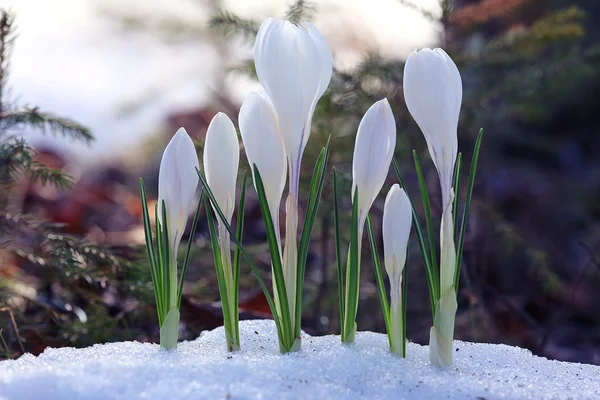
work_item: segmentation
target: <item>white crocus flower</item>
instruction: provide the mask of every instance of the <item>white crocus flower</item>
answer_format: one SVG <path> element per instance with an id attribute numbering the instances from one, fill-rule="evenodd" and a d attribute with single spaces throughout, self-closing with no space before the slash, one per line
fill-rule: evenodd
<path id="1" fill-rule="evenodd" d="M 403 81 L 405 102 L 409 111 L 417 123 L 426 139 L 430 155 L 438 171 L 442 190 L 442 198 L 444 207 L 451 202 L 451 190 L 455 160 L 457 156 L 457 128 L 462 99 L 462 82 L 460 74 L 455 64 L 445 51 L 439 48 L 433 50 L 426 48 L 419 51 L 414 51 L 409 57 L 406 62 Z"/>
<path id="2" fill-rule="evenodd" d="M 158 199 L 159 203 L 159 222 L 163 223 L 162 218 L 162 202 L 166 204 L 166 210 L 169 240 L 172 245 L 172 255 L 176 252 L 185 228 L 190 211 L 194 202 L 194 196 L 199 180 L 196 170 L 199 164 L 194 144 L 184 128 L 180 128 L 170 141 L 164 151 L 161 161 L 159 171 Z"/>
<path id="3" fill-rule="evenodd" d="M 457 307 L 454 283 L 456 253 L 454 243 L 454 232 L 452 216 L 452 207 L 454 195 L 452 187 L 455 161 L 457 156 L 457 128 L 462 99 L 462 82 L 459 71 L 450 57 L 441 49 L 424 49 L 412 52 L 406 63 L 404 73 L 404 95 L 408 109 L 423 133 L 428 145 L 429 152 L 438 172 L 441 188 L 443 208 L 440 232 L 441 251 L 440 280 L 440 298 L 436 306 L 436 316 L 430 334 L 430 358 L 433 363 L 440 366 L 450 366 L 452 362 L 452 343 L 454 331 L 454 320 Z"/>
<path id="4" fill-rule="evenodd" d="M 324 38 L 313 24 L 306 23 L 304 27 L 295 25 L 286 20 L 277 20 L 268 17 L 262 24 L 257 35 L 254 50 L 254 60 L 258 78 L 272 102 L 275 108 L 289 163 L 290 191 L 297 197 L 299 175 L 302 155 L 310 134 L 312 117 L 316 104 L 328 86 L 332 75 L 332 57 L 331 52 Z"/>
<path id="5" fill-rule="evenodd" d="M 404 190 L 400 188 L 398 184 L 394 184 L 388 193 L 385 201 L 382 226 L 385 268 L 390 281 L 390 328 L 391 350 L 396 353 L 401 354 L 403 348 L 402 289 L 402 276 L 405 265 L 407 248 L 412 222 L 412 210 L 410 202 Z"/>
<path id="6" fill-rule="evenodd" d="M 331 52 L 324 38 L 312 24 L 307 23 L 303 26 L 298 26 L 286 20 L 277 20 L 268 17 L 262 24 L 257 34 L 254 49 L 254 60 L 258 78 L 272 102 L 277 115 L 279 130 L 282 137 L 287 157 L 289 178 L 286 205 L 286 232 L 283 259 L 284 275 L 291 320 L 295 321 L 297 264 L 298 189 L 302 155 L 310 134 L 312 117 L 317 103 L 329 85 L 332 73 L 332 57 Z"/>
<path id="7" fill-rule="evenodd" d="M 372 204 L 379 193 L 388 174 L 396 143 L 396 124 L 391 108 L 387 99 L 382 99 L 371 106 L 367 111 L 360 122 L 356 138 L 353 156 L 352 175 L 353 175 L 352 196 L 354 202 L 354 192 L 358 187 L 358 219 L 359 241 L 362 235 L 365 221 Z"/>
<path id="8" fill-rule="evenodd" d="M 239 144 L 235 127 L 232 122 L 226 114 L 219 112 L 213 118 L 209 125 L 206 135 L 203 157 L 204 169 L 207 181 L 219 206 L 230 223 L 235 207 L 235 200 L 236 184 L 239 162 Z"/>
<path id="9" fill-rule="evenodd" d="M 278 125 L 277 116 L 268 96 L 263 90 L 248 93 L 240 109 L 239 116 L 239 126 L 246 155 L 254 177 L 253 165 L 256 165 L 263 181 L 266 196 L 274 226 L 279 237 L 279 210 L 285 184 L 287 169 L 285 149 Z"/>
<path id="10" fill-rule="evenodd" d="M 231 120 L 223 113 L 219 112 L 213 118 L 207 130 L 203 157 L 204 169 L 206 176 L 207 182 L 212 191 L 218 206 L 230 224 L 235 207 L 236 182 L 239 163 L 239 144 L 235 128 Z M 226 338 L 232 350 L 239 350 L 239 338 L 234 338 L 236 321 L 235 312 L 238 306 L 235 299 L 235 286 L 230 246 L 230 235 L 224 223 L 219 218 L 218 229 L 221 265 L 216 268 L 223 268 L 223 273 L 227 290 L 228 302 L 230 309 L 228 313 L 232 319 L 227 326 L 234 331 L 226 331 Z M 212 208 L 216 211 L 216 207 Z"/>
<path id="11" fill-rule="evenodd" d="M 177 308 L 178 279 L 177 272 L 177 252 L 181 238 L 185 229 L 188 217 L 194 201 L 194 196 L 199 180 L 196 170 L 199 165 L 194 143 L 183 128 L 180 128 L 170 141 L 164 151 L 161 161 L 159 171 L 158 199 L 159 205 L 158 211 L 159 221 L 164 227 L 163 212 L 163 201 L 166 208 L 166 212 L 169 242 L 170 246 L 169 252 L 170 256 L 169 264 L 170 286 L 165 306 L 167 313 L 161 328 L 161 345 L 168 350 L 177 346 L 177 328 L 179 321 L 179 312 Z"/>

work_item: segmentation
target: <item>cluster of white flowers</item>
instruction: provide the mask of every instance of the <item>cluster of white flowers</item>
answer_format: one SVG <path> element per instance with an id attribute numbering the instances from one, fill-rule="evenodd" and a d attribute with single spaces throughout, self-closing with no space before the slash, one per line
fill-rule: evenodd
<path id="1" fill-rule="evenodd" d="M 254 58 L 257 74 L 264 91 L 249 92 L 243 103 L 238 116 L 240 132 L 248 162 L 260 172 L 269 209 L 276 230 L 283 268 L 291 318 L 295 317 L 297 262 L 298 187 L 302 156 L 311 132 L 311 121 L 317 103 L 328 87 L 332 73 L 332 54 L 324 38 L 311 23 L 299 27 L 287 21 L 268 18 L 259 29 L 254 48 Z M 404 74 L 404 95 L 407 108 L 423 132 L 431 156 L 439 175 L 443 205 L 441 229 L 441 301 L 456 302 L 456 288 L 452 285 L 456 266 L 452 216 L 454 167 L 457 155 L 457 127 L 462 98 L 462 81 L 456 65 L 442 49 L 424 49 L 412 53 L 406 63 Z M 381 99 L 367 110 L 359 125 L 354 149 L 352 171 L 352 200 L 358 202 L 358 236 L 361 240 L 367 216 L 386 179 L 395 148 L 397 131 L 394 115 L 387 99 Z M 194 193 L 198 184 L 198 160 L 192 140 L 182 127 L 166 147 L 161 163 L 159 178 L 159 203 L 166 204 L 172 255 L 176 253 L 187 218 L 193 206 Z M 391 283 L 391 309 L 390 344 L 397 347 L 402 327 L 400 319 L 402 275 L 412 220 L 411 204 L 404 190 L 395 183 L 386 196 L 382 226 L 383 232 L 385 268 Z M 226 114 L 218 113 L 211 122 L 207 133 L 203 156 L 204 173 L 218 205 L 227 219 L 231 220 L 235 208 L 236 186 L 240 149 L 234 124 Z M 448 342 L 448 332 L 435 325 L 431 331 L 431 361 L 439 365 L 449 365 L 447 353 L 451 350 L 452 331 Z M 232 274 L 230 255 L 229 234 L 220 221 L 219 232 L 222 254 L 226 255 L 224 274 L 229 281 Z M 279 211 L 287 176 L 288 185 L 285 240 L 282 245 L 279 229 Z M 439 309 L 447 310 L 449 306 L 437 304 Z"/>

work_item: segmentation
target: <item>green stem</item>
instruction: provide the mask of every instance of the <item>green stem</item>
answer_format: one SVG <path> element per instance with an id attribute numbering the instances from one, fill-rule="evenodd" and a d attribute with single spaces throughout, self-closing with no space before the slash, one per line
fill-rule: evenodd
<path id="1" fill-rule="evenodd" d="M 177 347 L 178 335 L 178 328 L 180 317 L 179 311 L 175 306 L 169 310 L 160 328 L 160 346 L 167 350 L 173 349 Z"/>
<path id="2" fill-rule="evenodd" d="M 283 256 L 284 277 L 289 309 L 289 313 L 291 321 L 295 321 L 295 307 L 297 283 L 297 264 L 298 260 L 297 237 L 298 212 L 297 207 L 297 196 L 290 192 L 287 198 L 286 205 L 286 225 L 285 244 Z"/>
<path id="3" fill-rule="evenodd" d="M 231 261 L 230 240 L 229 234 L 223 224 L 219 221 L 218 225 L 220 250 L 221 254 L 221 261 L 228 300 L 227 305 L 229 308 L 228 312 L 224 314 L 224 323 L 226 334 L 227 347 L 229 351 L 236 351 L 240 349 L 240 342 L 237 334 L 238 330 L 237 326 L 238 322 L 236 316 L 237 304 L 235 296 L 235 283 L 233 269 Z"/>
<path id="4" fill-rule="evenodd" d="M 389 334 L 390 342 L 390 351 L 402 357 L 406 357 L 404 342 L 404 330 L 402 310 L 401 291 L 399 288 L 396 290 L 392 289 L 391 294 L 391 302 L 389 320 L 390 318 L 390 330 Z"/>
<path id="5" fill-rule="evenodd" d="M 435 365 L 442 367 L 449 367 L 452 363 L 452 345 L 453 341 L 455 317 L 457 308 L 456 289 L 454 286 L 454 280 L 456 264 L 456 253 L 454 245 L 454 235 L 452 213 L 452 199 L 449 199 L 443 210 L 440 236 L 441 238 L 441 275 L 440 284 L 441 290 L 441 296 L 436 306 L 436 314 L 434 320 L 434 325 L 431 329 L 430 334 L 430 361 Z"/>

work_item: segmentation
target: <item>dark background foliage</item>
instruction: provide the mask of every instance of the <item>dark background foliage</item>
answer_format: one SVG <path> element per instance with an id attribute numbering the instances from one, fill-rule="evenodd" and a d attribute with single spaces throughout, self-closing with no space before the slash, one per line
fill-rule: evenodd
<path id="1" fill-rule="evenodd" d="M 456 60 L 463 78 L 464 100 L 459 129 L 459 146 L 464 155 L 463 183 L 479 127 L 485 130 L 463 258 L 456 332 L 457 339 L 518 345 L 550 358 L 600 364 L 600 267 L 598 256 L 600 164 L 598 160 L 600 123 L 600 4 L 595 0 L 469 0 L 445 1 L 441 17 L 421 10 L 429 19 L 438 20 L 442 31 L 439 44 Z M 37 151 L 21 140 L 19 134 L 33 128 L 92 142 L 91 133 L 73 121 L 46 113 L 35 107 L 16 107 L 7 92 L 9 52 L 12 43 L 11 16 L 4 13 L 0 28 L 0 327 L 6 343 L 5 356 L 17 357 L 24 351 L 39 353 L 46 346 L 84 346 L 99 342 L 122 340 L 157 340 L 158 332 L 149 275 L 140 239 L 140 206 L 136 190 L 138 177 L 144 177 L 148 188 L 156 188 L 159 151 L 139 170 L 108 165 L 73 184 L 64 168 L 68 161 L 54 153 Z M 439 184 L 420 131 L 405 108 L 402 90 L 403 62 L 365 53 L 362 63 L 351 70 L 335 70 L 330 86 L 318 105 L 304 161 L 303 185 L 308 185 L 311 165 L 330 134 L 332 138 L 330 166 L 335 165 L 342 179 L 344 223 L 348 224 L 352 152 L 355 130 L 365 110 L 375 101 L 387 96 L 397 119 L 398 133 L 396 155 L 411 193 L 418 194 L 411 152 L 415 149 L 424 166 L 435 217 L 440 215 Z M 303 328 L 313 335 L 339 332 L 333 232 L 331 182 L 327 180 L 311 246 L 305 286 Z M 222 324 L 205 220 L 202 216 L 184 293 L 181 338 L 188 339 Z M 408 272 L 408 338 L 426 344 L 431 320 L 424 270 L 413 237 Z M 368 247 L 364 247 L 358 330 L 384 330 Z M 212 107 L 169 116 L 170 136 L 180 125 L 196 133 L 199 150 L 208 122 L 219 109 L 234 117 L 240 105 L 221 95 L 215 95 Z M 224 10 L 215 9 L 208 30 L 224 46 L 230 41 L 252 42 L 260 21 L 246 20 Z M 253 190 L 248 190 L 245 241 L 268 277 L 269 266 L 263 227 Z M 241 284 L 242 319 L 268 317 L 268 308 L 248 268 L 243 265 Z M 161 28 L 171 40 L 208 34 L 205 29 L 170 23 Z M 286 16 L 295 21 L 311 20 L 319 11 L 314 3 L 295 1 Z M 252 60 L 229 66 L 228 73 L 254 76 Z M 147 29 L 143 22 L 130 16 L 118 16 L 119 22 L 129 29 Z M 380 222 L 383 199 L 381 195 L 371 211 L 376 227 Z M 396 181 L 390 174 L 383 191 Z M 414 8 L 418 2 L 401 1 Z"/>

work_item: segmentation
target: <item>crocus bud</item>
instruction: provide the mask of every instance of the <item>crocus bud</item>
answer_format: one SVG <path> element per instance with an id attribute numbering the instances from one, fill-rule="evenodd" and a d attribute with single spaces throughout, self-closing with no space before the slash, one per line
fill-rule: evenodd
<path id="1" fill-rule="evenodd" d="M 231 221 L 235 205 L 236 182 L 239 163 L 239 144 L 235 128 L 228 116 L 219 111 L 213 118 L 209 125 L 206 135 L 203 157 L 204 170 L 206 175 L 207 182 L 211 189 L 215 197 L 217 203 L 223 212 L 228 221 Z"/>
<path id="2" fill-rule="evenodd" d="M 412 221 L 412 210 L 410 202 L 404 190 L 400 188 L 398 184 L 394 184 L 387 194 L 384 207 L 382 228 L 383 236 L 385 266 L 390 282 L 390 329 L 389 336 L 392 351 L 403 356 L 403 346 L 402 289 L 402 274 L 406 260 L 406 254 Z"/>
<path id="3" fill-rule="evenodd" d="M 273 221 L 278 233 L 279 209 L 285 183 L 287 170 L 286 157 L 283 140 L 279 131 L 277 116 L 268 96 L 264 91 L 249 92 L 240 109 L 239 120 L 240 130 L 247 158 L 254 174 L 253 165 L 256 165 L 263 181 L 265 193 Z"/>
<path id="4" fill-rule="evenodd" d="M 419 51 L 414 51 L 407 60 L 404 71 L 404 97 L 409 111 L 419 126 L 424 135 L 428 145 L 429 152 L 437 169 L 441 184 L 444 207 L 451 201 L 450 191 L 452 184 L 454 164 L 457 156 L 457 128 L 462 98 L 462 83 L 460 74 L 455 64 L 445 51 L 439 48 L 433 50 L 426 48 Z"/>
<path id="5" fill-rule="evenodd" d="M 158 192 L 159 208 L 159 221 L 164 223 L 162 219 L 162 202 L 165 201 L 169 239 L 175 252 L 178 246 L 187 222 L 187 218 L 190 212 L 199 180 L 196 170 L 199 164 L 194 144 L 184 128 L 180 128 L 170 141 L 165 149 L 160 163 Z"/>
<path id="6" fill-rule="evenodd" d="M 353 198 L 355 189 L 358 188 L 359 229 L 361 233 L 366 217 L 371 206 L 380 191 L 388 173 L 396 142 L 396 126 L 394 116 L 387 99 L 382 99 L 374 104 L 369 108 L 360 122 L 354 148 L 352 172 L 353 176 L 352 194 Z"/>
<path id="7" fill-rule="evenodd" d="M 404 190 L 400 188 L 398 184 L 394 184 L 388 193 L 386 197 L 383 214 L 383 221 L 382 226 L 384 250 L 385 267 L 392 284 L 401 282 L 402 273 L 406 259 L 406 253 L 412 221 L 412 211 L 410 202 Z M 392 285 L 392 293 L 394 293 L 394 289 L 399 289 L 396 285 Z"/>
<path id="8" fill-rule="evenodd" d="M 312 24 L 306 23 L 304 27 L 295 25 L 285 20 L 277 20 L 268 17 L 259 28 L 254 49 L 254 58 L 258 79 L 272 101 L 278 117 L 278 121 L 290 167 L 290 191 L 297 195 L 300 161 L 310 133 L 312 117 L 316 104 L 325 91 L 330 81 L 332 73 L 332 55 L 324 38 Z"/>

